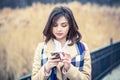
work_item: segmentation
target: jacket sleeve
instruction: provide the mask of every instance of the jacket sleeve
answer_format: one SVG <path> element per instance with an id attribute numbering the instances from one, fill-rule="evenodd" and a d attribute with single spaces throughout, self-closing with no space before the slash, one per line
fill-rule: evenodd
<path id="1" fill-rule="evenodd" d="M 48 76 L 45 76 L 44 68 L 44 64 L 43 66 L 39 65 L 41 64 L 41 52 L 43 44 L 41 44 L 43 43 L 39 44 L 35 51 L 34 59 L 33 63 L 32 74 L 32 80 L 47 80 Z"/>
<path id="2" fill-rule="evenodd" d="M 84 70 L 80 71 L 75 67 L 71 64 L 71 66 L 69 70 L 68 70 L 65 74 L 63 70 L 63 74 L 71 80 L 91 80 L 91 59 L 89 50 L 86 44 L 84 43 L 83 43 L 85 47 L 85 51 L 84 60 L 84 64 L 83 69 Z"/>

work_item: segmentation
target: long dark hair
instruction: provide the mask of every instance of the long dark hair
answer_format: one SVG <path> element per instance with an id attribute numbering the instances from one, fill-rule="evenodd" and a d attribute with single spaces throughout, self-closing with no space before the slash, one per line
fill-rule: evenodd
<path id="1" fill-rule="evenodd" d="M 71 40 L 71 43 L 68 45 L 72 45 L 77 42 L 81 40 L 82 37 L 79 31 L 78 30 L 78 25 L 77 25 L 72 12 L 68 7 L 64 7 L 62 6 L 60 7 L 55 7 L 51 13 L 49 17 L 46 25 L 43 31 L 44 36 L 46 37 L 45 42 L 47 43 L 50 39 L 55 38 L 52 32 L 52 28 L 55 22 L 55 20 L 56 22 L 58 18 L 62 16 L 64 16 L 68 21 L 70 27 L 69 31 L 67 35 L 67 40 Z"/>

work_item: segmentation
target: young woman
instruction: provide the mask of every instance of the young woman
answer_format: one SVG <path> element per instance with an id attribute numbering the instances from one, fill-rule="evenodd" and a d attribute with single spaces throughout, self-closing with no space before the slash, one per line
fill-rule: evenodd
<path id="1" fill-rule="evenodd" d="M 51 13 L 49 17 L 48 21 L 44 29 L 43 33 L 45 37 L 46 37 L 45 42 L 39 43 L 35 53 L 33 66 L 32 75 L 32 80 L 91 80 L 91 60 L 89 50 L 86 44 L 82 42 L 80 42 L 82 36 L 78 30 L 78 26 L 74 18 L 72 11 L 67 7 L 55 7 Z M 81 54 L 80 56 L 79 53 L 77 46 L 76 46 L 79 41 L 83 46 L 85 50 L 81 53 L 85 53 L 84 54 L 81 58 Z M 83 59 L 84 61 L 83 66 L 80 66 L 80 64 L 83 57 L 85 59 Z M 76 62 L 75 64 L 72 63 L 74 59 L 75 63 Z M 79 68 L 83 67 L 82 68 L 82 69 Z"/>

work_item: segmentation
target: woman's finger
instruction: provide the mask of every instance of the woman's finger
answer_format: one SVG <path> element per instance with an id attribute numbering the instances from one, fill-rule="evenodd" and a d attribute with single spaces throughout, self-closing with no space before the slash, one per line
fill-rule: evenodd
<path id="1" fill-rule="evenodd" d="M 61 62 L 66 63 L 71 63 L 71 61 L 69 60 L 64 60 Z"/>

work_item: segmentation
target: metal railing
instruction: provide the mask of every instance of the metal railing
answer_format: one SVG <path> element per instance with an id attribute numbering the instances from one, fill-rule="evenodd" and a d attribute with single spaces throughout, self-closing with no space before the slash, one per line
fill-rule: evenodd
<path id="1" fill-rule="evenodd" d="M 29 75 L 26 75 L 15 80 L 31 80 L 31 74 L 27 74 Z"/>
<path id="2" fill-rule="evenodd" d="M 118 42 L 107 46 L 95 51 L 91 52 L 92 67 L 92 80 L 99 80 L 112 70 L 114 68 L 118 65 L 120 64 L 120 42 Z M 31 74 L 24 76 L 16 80 L 31 80 Z"/>
<path id="3" fill-rule="evenodd" d="M 118 65 L 120 64 L 120 42 L 116 42 L 118 43 L 112 44 L 109 46 L 107 46 L 94 52 L 93 51 L 91 55 L 92 63 L 92 80 L 99 80 L 103 77 L 114 68 Z"/>

